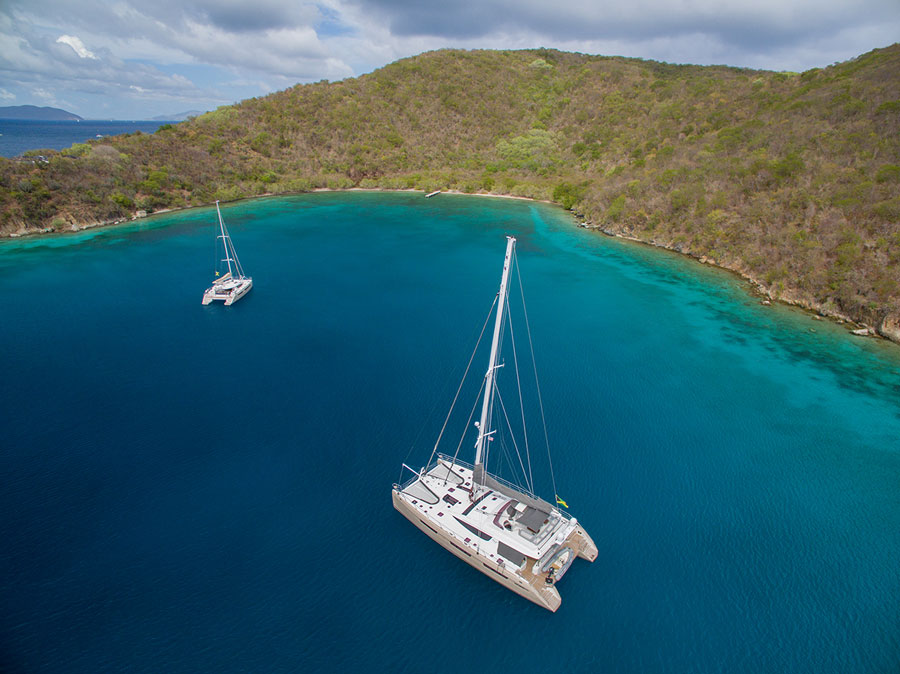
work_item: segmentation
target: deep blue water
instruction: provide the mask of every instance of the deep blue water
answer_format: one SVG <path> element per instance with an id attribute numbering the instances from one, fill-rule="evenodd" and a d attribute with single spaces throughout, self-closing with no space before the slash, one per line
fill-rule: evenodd
<path id="1" fill-rule="evenodd" d="M 7 672 L 455 672 L 472 658 L 488 672 L 896 672 L 900 663 L 900 359 L 896 347 L 851 337 L 843 329 L 782 307 L 761 307 L 736 279 L 674 255 L 578 230 L 562 210 L 527 202 L 446 195 L 327 193 L 240 203 L 222 209 L 245 268 L 255 278 L 252 293 L 231 308 L 199 304 L 213 270 L 213 209 L 169 214 L 124 227 L 0 244 L 0 476 L 0 670 Z M 506 233 L 516 235 L 560 494 L 596 540 L 601 554 L 593 565 L 578 560 L 559 585 L 563 605 L 554 615 L 512 594 L 437 547 L 391 508 L 390 489 L 405 458 L 418 466 L 428 455 L 498 284 Z"/>
<path id="2" fill-rule="evenodd" d="M 144 133 L 153 133 L 166 122 L 154 121 L 119 121 L 87 120 L 79 122 L 67 121 L 7 120 L 0 118 L 0 156 L 9 158 L 18 156 L 29 150 L 48 149 L 61 150 L 69 147 L 76 143 L 82 143 L 100 136 L 111 136 L 140 131 Z"/>

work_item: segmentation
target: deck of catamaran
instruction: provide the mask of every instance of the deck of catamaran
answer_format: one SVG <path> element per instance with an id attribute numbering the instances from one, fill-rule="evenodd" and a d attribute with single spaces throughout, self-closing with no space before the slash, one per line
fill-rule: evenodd
<path id="1" fill-rule="evenodd" d="M 231 273 L 229 272 L 214 281 L 213 285 L 204 292 L 202 304 L 207 305 L 214 301 L 223 301 L 226 306 L 229 306 L 246 294 L 252 287 L 252 279 L 248 277 L 233 278 Z"/>
<path id="2" fill-rule="evenodd" d="M 454 554 L 510 589 L 538 604 L 555 611 L 562 601 L 554 584 L 564 575 L 575 556 L 592 561 L 597 557 L 597 548 L 577 520 L 545 501 L 525 493 L 510 483 L 486 473 L 483 486 L 473 485 L 473 465 L 439 454 L 437 460 L 403 485 L 394 485 L 394 504 L 399 511 L 428 535 Z"/>

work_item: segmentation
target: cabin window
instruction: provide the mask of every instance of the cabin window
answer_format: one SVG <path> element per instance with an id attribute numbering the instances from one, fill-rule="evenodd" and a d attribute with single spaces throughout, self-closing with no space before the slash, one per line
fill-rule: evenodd
<path id="1" fill-rule="evenodd" d="M 498 542 L 498 554 L 503 557 L 514 565 L 521 568 L 526 559 L 525 555 L 511 547 L 501 542 Z"/>

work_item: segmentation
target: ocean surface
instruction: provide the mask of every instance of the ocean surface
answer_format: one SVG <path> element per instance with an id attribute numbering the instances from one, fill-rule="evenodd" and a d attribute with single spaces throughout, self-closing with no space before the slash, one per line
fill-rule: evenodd
<path id="1" fill-rule="evenodd" d="M 12 158 L 30 150 L 47 149 L 62 150 L 76 143 L 82 143 L 100 136 L 111 136 L 140 131 L 144 133 L 153 133 L 166 122 L 154 121 L 105 121 L 99 120 L 65 121 L 7 120 L 0 119 L 0 157 Z"/>
<path id="2" fill-rule="evenodd" d="M 222 211 L 254 289 L 234 307 L 199 304 L 214 267 L 215 211 L 206 209 L 172 213 L 124 226 L 0 244 L 0 514 L 0 672 L 456 672 L 467 666 L 494 672 L 890 673 L 900 670 L 900 361 L 897 346 L 851 336 L 841 327 L 780 306 L 762 307 L 738 279 L 679 256 L 580 230 L 562 210 L 530 202 L 448 195 L 324 193 L 229 204 Z M 601 555 L 592 565 L 578 559 L 558 586 L 563 605 L 554 615 L 516 596 L 444 551 L 393 510 L 389 493 L 404 460 L 415 466 L 426 460 L 499 283 L 506 234 L 515 235 L 560 495 L 597 542 Z"/>

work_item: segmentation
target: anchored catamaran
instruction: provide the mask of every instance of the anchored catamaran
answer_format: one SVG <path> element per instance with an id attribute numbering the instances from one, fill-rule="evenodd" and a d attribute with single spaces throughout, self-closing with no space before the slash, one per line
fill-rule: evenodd
<path id="1" fill-rule="evenodd" d="M 216 201 L 217 214 L 221 234 L 216 238 L 222 240 L 225 257 L 218 262 L 225 262 L 225 267 L 216 270 L 216 277 L 212 286 L 203 293 L 202 305 L 207 305 L 216 300 L 222 300 L 227 307 L 245 295 L 252 287 L 252 278 L 244 275 L 232 242 L 224 223 L 219 206 L 220 202 Z"/>
<path id="2" fill-rule="evenodd" d="M 508 312 L 507 295 L 516 239 L 509 236 L 500 287 L 495 304 L 496 312 L 489 365 L 484 380 L 484 391 L 475 447 L 474 466 L 436 451 L 448 422 L 441 431 L 429 464 L 417 471 L 402 464 L 415 475 L 403 484 L 393 484 L 392 497 L 394 507 L 424 533 L 450 552 L 488 576 L 527 599 L 554 612 L 562 602 L 555 585 L 565 573 L 576 556 L 593 562 L 599 551 L 580 523 L 557 506 L 565 502 L 555 495 L 553 506 L 533 493 L 533 480 L 524 488 L 486 472 L 487 455 L 497 432 L 492 426 L 496 389 L 496 373 L 501 366 L 499 349 Z M 508 424 L 507 413 L 500 398 L 502 414 Z M 529 483 L 528 474 L 523 465 L 524 482 Z"/>

